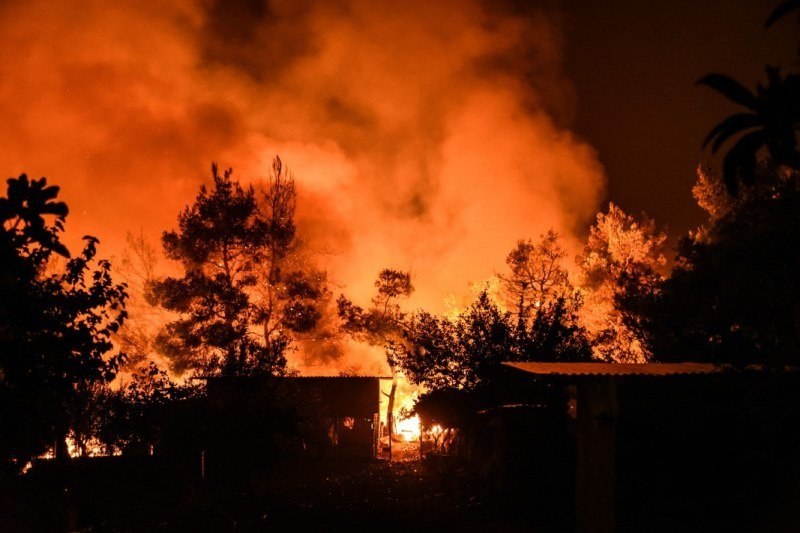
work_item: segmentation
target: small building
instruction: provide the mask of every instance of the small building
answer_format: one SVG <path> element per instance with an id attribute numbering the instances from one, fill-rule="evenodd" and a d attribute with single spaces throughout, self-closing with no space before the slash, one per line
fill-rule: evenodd
<path id="1" fill-rule="evenodd" d="M 684 530 L 721 531 L 762 522 L 757 513 L 768 508 L 785 477 L 791 481 L 789 465 L 797 462 L 787 452 L 797 440 L 798 409 L 787 409 L 797 395 L 797 372 L 768 372 L 758 367 L 734 371 L 710 364 L 689 363 L 657 364 L 506 362 L 504 373 L 508 389 L 522 388 L 527 384 L 543 384 L 565 391 L 569 399 L 567 411 L 574 421 L 575 456 L 575 531 L 671 531 Z"/>
<path id="2" fill-rule="evenodd" d="M 219 412 L 225 412 L 226 408 L 242 404 L 241 398 L 246 397 L 246 409 L 254 420 L 260 419 L 260 408 L 278 399 L 284 409 L 289 408 L 315 427 L 309 432 L 317 438 L 303 440 L 303 448 L 327 448 L 348 456 L 369 458 L 377 456 L 380 424 L 381 381 L 392 378 L 373 376 L 326 376 L 304 377 L 293 376 L 289 377 L 245 377 L 229 378 L 217 377 L 207 378 L 207 400 Z M 249 435 L 240 433 L 237 438 L 246 439 Z"/>

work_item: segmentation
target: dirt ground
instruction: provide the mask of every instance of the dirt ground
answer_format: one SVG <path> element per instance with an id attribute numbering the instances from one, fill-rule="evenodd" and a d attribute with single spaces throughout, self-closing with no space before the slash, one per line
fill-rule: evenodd
<path id="1" fill-rule="evenodd" d="M 64 491 L 60 488 L 44 491 L 29 484 L 11 494 L 5 493 L 0 513 L 7 518 L 0 526 L 1 531 L 176 531 L 365 531 L 372 529 L 383 532 L 466 531 L 534 531 L 523 518 L 513 518 L 496 502 L 491 503 L 482 498 L 481 481 L 468 479 L 457 472 L 424 464 L 406 452 L 402 461 L 334 459 L 282 467 L 267 477 L 252 476 L 232 490 L 231 484 L 198 483 L 194 484 L 135 482 L 125 479 L 90 480 L 88 475 Z"/>

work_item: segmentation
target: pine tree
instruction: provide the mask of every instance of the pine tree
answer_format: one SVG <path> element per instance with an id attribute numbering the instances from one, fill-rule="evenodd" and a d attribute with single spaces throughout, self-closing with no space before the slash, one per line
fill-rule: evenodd
<path id="1" fill-rule="evenodd" d="M 285 226 L 271 226 L 259 214 L 255 192 L 252 187 L 244 188 L 233 178 L 231 168 L 220 174 L 216 165 L 212 165 L 213 186 L 209 189 L 203 186 L 194 203 L 179 214 L 177 230 L 164 232 L 162 241 L 167 258 L 180 262 L 183 272 L 183 277 L 169 277 L 152 283 L 150 289 L 151 300 L 179 314 L 179 318 L 167 324 L 158 339 L 161 351 L 170 358 L 176 370 L 225 375 L 271 374 L 283 372 L 285 366 L 285 355 L 291 339 L 279 329 L 266 335 L 257 333 L 256 328 L 264 324 L 265 310 L 253 300 L 253 292 L 259 282 L 258 267 L 277 241 L 289 239 Z"/>

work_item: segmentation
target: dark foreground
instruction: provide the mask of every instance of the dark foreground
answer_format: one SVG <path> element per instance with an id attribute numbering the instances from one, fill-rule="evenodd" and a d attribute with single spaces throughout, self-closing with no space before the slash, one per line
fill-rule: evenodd
<path id="1" fill-rule="evenodd" d="M 149 457 L 134 465 L 114 459 L 86 462 L 65 476 L 43 469 L 25 476 L 16 487 L 5 487 L 1 509 L 1 531 L 284 531 L 364 531 L 371 527 L 381 531 L 534 531 L 523 514 L 510 513 L 500 502 L 485 500 L 483 483 L 476 479 L 469 479 L 457 470 L 441 466 L 424 465 L 419 461 L 395 462 L 342 459 L 309 462 L 280 467 L 271 474 L 239 483 L 178 482 L 164 475 L 163 467 Z"/>

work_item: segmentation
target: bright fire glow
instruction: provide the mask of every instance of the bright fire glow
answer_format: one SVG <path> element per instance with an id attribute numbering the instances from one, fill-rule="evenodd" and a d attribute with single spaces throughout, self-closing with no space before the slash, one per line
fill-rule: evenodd
<path id="1" fill-rule="evenodd" d="M 28 171 L 33 178 L 43 175 L 63 189 L 59 197 L 69 204 L 68 244 L 76 247 L 82 234 L 99 236 L 102 257 L 123 255 L 126 231 L 140 231 L 157 246 L 162 231 L 176 227 L 176 215 L 196 197 L 200 185 L 208 182 L 208 165 L 213 159 L 244 181 L 257 181 L 267 173 L 271 159 L 278 153 L 298 179 L 298 233 L 312 250 L 325 250 L 324 262 L 329 274 L 357 304 L 369 303 L 376 273 L 383 268 L 413 266 L 416 290 L 410 307 L 440 312 L 444 294 L 461 294 L 470 281 L 487 279 L 500 265 L 516 239 L 555 229 L 578 250 L 582 247 L 570 229 L 583 226 L 594 214 L 606 183 L 595 150 L 562 126 L 570 118 L 550 115 L 563 108 L 570 115 L 569 96 L 562 102 L 560 23 L 546 9 L 532 17 L 517 17 L 517 9 L 488 8 L 481 0 L 382 2 L 312 2 L 251 2 L 255 14 L 245 17 L 236 9 L 217 9 L 218 2 L 161 2 L 157 9 L 135 0 L 81 2 L 80 18 L 68 3 L 42 0 L 6 0 L 0 10 L 0 45 L 6 61 L 0 62 L 0 106 L 15 112 L 0 124 L 0 165 L 6 173 Z M 320 365 L 336 359 L 340 371 L 356 365 L 366 374 L 386 358 L 381 350 L 355 352 L 348 347 L 340 351 L 297 353 Z M 209 27 L 234 27 L 235 40 L 207 31 Z M 294 42 L 296 34 L 314 36 L 311 43 Z"/>
<path id="2" fill-rule="evenodd" d="M 397 429 L 397 434 L 401 436 L 404 440 L 409 441 L 415 440 L 419 438 L 421 432 L 420 427 L 420 421 L 417 415 L 398 421 L 396 425 Z"/>

